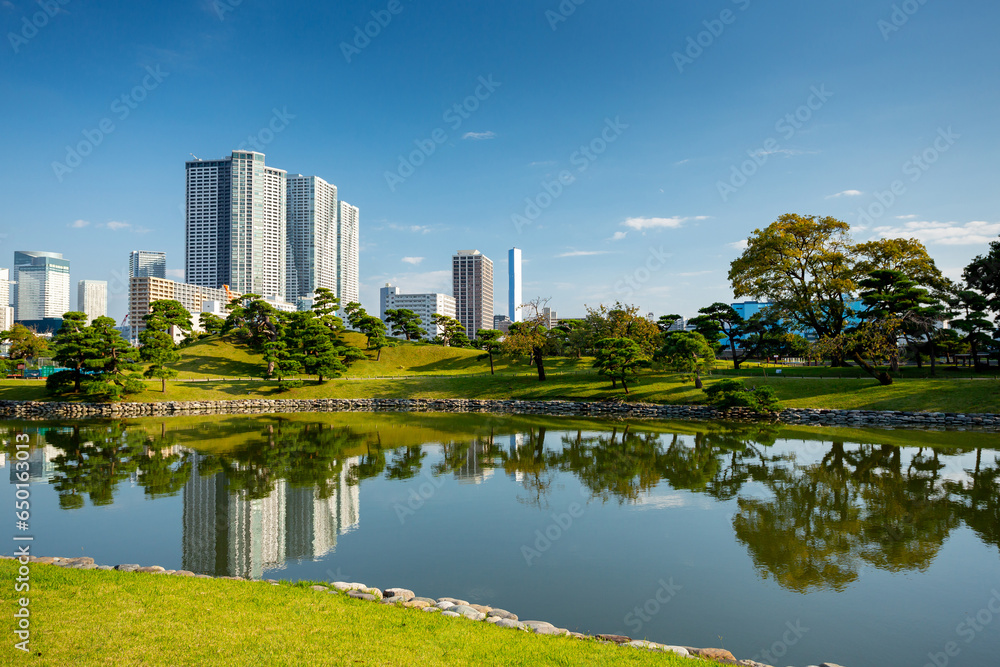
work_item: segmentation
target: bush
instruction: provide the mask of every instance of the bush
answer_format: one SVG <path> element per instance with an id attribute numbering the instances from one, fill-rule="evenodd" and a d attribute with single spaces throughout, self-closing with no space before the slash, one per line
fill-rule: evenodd
<path id="1" fill-rule="evenodd" d="M 705 389 L 709 404 L 721 410 L 727 410 L 731 408 L 747 408 L 759 413 L 771 412 L 781 408 L 771 386 L 764 386 L 746 387 L 740 379 L 724 379 Z"/>
<path id="2" fill-rule="evenodd" d="M 302 380 L 280 380 L 278 383 L 277 388 L 279 392 L 286 392 L 295 389 L 301 388 L 304 383 Z"/>
<path id="3" fill-rule="evenodd" d="M 72 391 L 74 387 L 75 379 L 75 372 L 71 370 L 62 370 L 49 375 L 46 379 L 46 389 L 51 393 L 57 394 Z"/>

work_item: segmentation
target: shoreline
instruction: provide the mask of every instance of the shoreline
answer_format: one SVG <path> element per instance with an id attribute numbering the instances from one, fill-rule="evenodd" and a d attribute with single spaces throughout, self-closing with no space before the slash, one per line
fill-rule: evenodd
<path id="1" fill-rule="evenodd" d="M 520 621 L 517 615 L 506 610 L 449 597 L 429 598 L 416 596 L 412 590 L 396 587 L 383 588 L 371 587 L 361 583 L 336 581 L 308 586 L 309 590 L 321 593 L 344 595 L 351 598 L 416 610 L 427 613 L 438 613 L 443 617 L 464 618 L 472 621 L 489 623 L 498 627 L 543 635 L 570 637 L 582 640 L 592 640 L 621 647 L 671 653 L 679 657 L 710 660 L 745 667 L 772 667 L 767 664 L 745 659 L 738 659 L 727 649 L 670 645 L 613 634 L 600 634 L 590 635 L 570 631 L 547 622 L 534 620 Z M 283 582 L 273 579 L 244 579 L 240 577 L 199 574 L 186 570 L 170 570 L 157 565 L 141 566 L 137 564 L 97 565 L 92 557 L 85 556 L 72 558 L 31 556 L 23 560 L 13 556 L 0 555 L 0 560 L 16 561 L 23 565 L 42 564 L 71 569 L 109 571 L 145 574 L 157 574 L 204 579 L 228 580 L 280 586 Z M 823 662 L 818 667 L 842 667 L 834 663 Z M 303 582 L 284 581 L 295 587 Z"/>
<path id="2" fill-rule="evenodd" d="M 100 403 L 73 403 L 49 401 L 0 401 L 0 417 L 7 419 L 42 420 L 65 419 L 103 419 L 193 415 L 297 413 L 312 412 L 410 412 L 475 413 L 667 420 L 765 422 L 795 425 L 867 427 L 882 428 L 912 428 L 924 430 L 955 430 L 1000 431 L 1000 413 L 955 413 L 799 408 L 787 408 L 777 412 L 760 414 L 744 409 L 718 410 L 710 406 L 612 402 L 604 401 L 457 399 L 414 399 L 398 398 L 352 399 L 329 398 L 325 399 L 239 399 L 233 400 Z"/>

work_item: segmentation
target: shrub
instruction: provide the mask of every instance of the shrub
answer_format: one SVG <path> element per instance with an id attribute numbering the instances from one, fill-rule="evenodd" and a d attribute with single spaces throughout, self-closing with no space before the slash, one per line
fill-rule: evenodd
<path id="1" fill-rule="evenodd" d="M 781 408 L 771 386 L 764 386 L 746 387 L 740 379 L 724 379 L 705 389 L 709 404 L 722 410 L 733 408 L 747 408 L 759 413 L 771 412 Z"/>

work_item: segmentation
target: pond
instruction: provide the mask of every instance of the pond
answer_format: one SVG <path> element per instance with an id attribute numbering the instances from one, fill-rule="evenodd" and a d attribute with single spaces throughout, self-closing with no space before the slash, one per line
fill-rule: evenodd
<path id="1" fill-rule="evenodd" d="M 618 633 L 670 644 L 725 647 L 738 656 L 778 665 L 834 662 L 846 665 L 995 665 L 1000 643 L 1000 436 L 986 433 L 804 428 L 699 422 L 605 422 L 580 419 L 449 414 L 329 414 L 187 417 L 106 422 L 5 422 L 0 429 L 7 444 L 3 462 L 13 483 L 11 440 L 20 432 L 29 435 L 34 554 L 92 557 L 100 564 L 136 563 L 210 574 L 262 578 L 358 581 L 381 587 L 402 586 L 428 597 L 450 596 L 487 604 L 584 633 Z M 9 508 L 15 500 L 12 483 L 4 488 Z"/>

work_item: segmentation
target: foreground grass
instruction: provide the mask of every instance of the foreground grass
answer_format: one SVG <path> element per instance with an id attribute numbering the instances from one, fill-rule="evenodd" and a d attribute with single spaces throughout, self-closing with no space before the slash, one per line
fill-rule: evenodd
<path id="1" fill-rule="evenodd" d="M 275 586 L 262 583 L 111 572 L 69 570 L 33 563 L 30 576 L 31 652 L 27 655 L 13 648 L 14 587 L 3 598 L 4 635 L 8 638 L 0 652 L 3 664 L 69 665 L 423 665 L 501 664 L 506 665 L 658 665 L 680 667 L 718 664 L 710 661 L 695 662 L 670 655 L 566 638 L 547 637 L 493 627 L 488 624 L 367 602 L 287 584 Z M 14 581 L 17 564 L 0 560 L 0 573 L 7 582 Z"/>
<path id="2" fill-rule="evenodd" d="M 168 382 L 166 394 L 160 392 L 158 383 L 151 383 L 146 391 L 129 399 L 147 402 L 205 400 L 230 400 L 244 398 L 292 399 L 301 398 L 453 398 L 591 401 L 614 400 L 668 404 L 704 404 L 706 395 L 675 375 L 660 373 L 645 375 L 631 385 L 628 397 L 620 388 L 612 389 L 608 380 L 593 373 L 554 375 L 543 383 L 530 375 L 450 377 L 422 376 L 398 379 L 336 379 L 320 384 L 308 379 L 301 388 L 279 393 L 275 382 L 252 381 Z M 1000 412 L 1000 381 L 989 379 L 966 380 L 950 379 L 903 379 L 885 388 L 867 379 L 817 379 L 777 378 L 747 377 L 747 386 L 766 384 L 773 387 L 784 407 L 803 408 L 857 409 L 946 412 Z M 70 396 L 53 399 L 46 395 L 43 382 L 0 380 L 0 400 L 54 400 L 87 401 L 87 396 Z M 723 377 L 717 375 L 706 379 L 707 387 Z"/>

